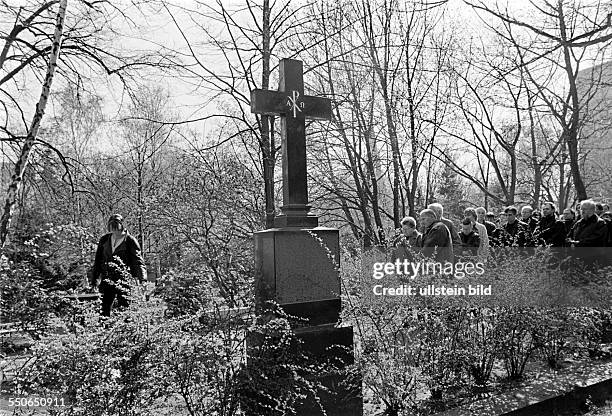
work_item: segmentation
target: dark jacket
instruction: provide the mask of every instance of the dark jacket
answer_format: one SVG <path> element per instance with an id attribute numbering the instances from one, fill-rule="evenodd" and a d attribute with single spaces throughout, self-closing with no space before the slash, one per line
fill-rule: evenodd
<path id="1" fill-rule="evenodd" d="M 395 262 L 397 260 L 408 260 L 412 261 L 414 257 L 414 253 L 421 251 L 422 241 L 422 234 L 417 231 L 416 234 L 410 237 L 407 237 L 403 234 L 398 235 L 394 241 L 393 246 L 394 246 L 391 253 L 391 262 Z"/>
<path id="2" fill-rule="evenodd" d="M 507 223 L 503 228 L 506 234 L 504 244 L 506 246 L 510 246 L 527 247 L 532 245 L 532 238 L 531 233 L 527 224 L 517 219 L 511 224 Z"/>
<path id="3" fill-rule="evenodd" d="M 554 214 L 545 216 L 540 219 L 534 233 L 534 237 L 538 246 L 544 246 L 561 247 L 564 245 L 566 236 L 564 223 L 556 218 Z"/>
<path id="4" fill-rule="evenodd" d="M 449 231 L 451 238 L 452 244 L 457 245 L 461 244 L 461 240 L 458 234 L 459 234 L 452 221 L 444 217 L 443 216 L 440 220 L 447 228 Z"/>
<path id="5" fill-rule="evenodd" d="M 522 220 L 522 222 L 526 224 L 529 229 L 529 230 L 532 234 L 538 225 L 538 220 L 532 216 L 531 216 L 526 220 Z"/>
<path id="6" fill-rule="evenodd" d="M 423 248 L 422 253 L 427 257 L 434 257 L 435 261 L 440 262 L 453 262 L 454 257 L 453 252 L 453 247 L 449 230 L 445 224 L 441 221 L 433 222 L 424 233 L 422 239 L 422 246 Z"/>
<path id="7" fill-rule="evenodd" d="M 605 221 L 595 214 L 587 219 L 583 218 L 576 222 L 570 232 L 570 239 L 577 241 L 574 246 L 579 247 L 605 247 L 608 241 L 608 227 Z"/>
<path id="8" fill-rule="evenodd" d="M 492 222 L 484 220 L 483 225 L 486 227 L 488 236 L 492 236 L 496 228 L 496 225 Z"/>
<path id="9" fill-rule="evenodd" d="M 480 245 L 480 237 L 478 233 L 473 231 L 467 235 L 462 232 L 459 233 L 462 242 L 461 247 L 461 254 L 465 255 L 476 256 L 478 253 L 478 249 Z"/>
<path id="10" fill-rule="evenodd" d="M 126 235 L 123 242 L 112 253 L 111 238 L 111 232 L 101 237 L 98 245 L 92 275 L 92 285 L 96 283 L 105 269 L 108 262 L 112 262 L 114 256 L 119 257 L 124 264 L 128 267 L 132 276 L 140 282 L 146 280 L 146 269 L 139 245 L 135 238 L 128 233 Z"/>

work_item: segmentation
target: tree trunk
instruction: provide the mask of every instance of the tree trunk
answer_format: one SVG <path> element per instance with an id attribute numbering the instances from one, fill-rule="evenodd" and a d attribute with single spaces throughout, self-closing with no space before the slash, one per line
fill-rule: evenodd
<path id="1" fill-rule="evenodd" d="M 4 249 L 9 231 L 11 219 L 17 197 L 22 185 L 23 175 L 28 163 L 32 148 L 35 142 L 45 111 L 61 47 L 61 43 L 65 16 L 67 5 L 67 0 L 61 0 L 57 15 L 54 35 L 45 78 L 40 96 L 31 125 L 28 131 L 18 159 L 15 165 L 14 173 L 9 184 L 5 203 L 2 216 L 0 220 L 0 253 Z"/>

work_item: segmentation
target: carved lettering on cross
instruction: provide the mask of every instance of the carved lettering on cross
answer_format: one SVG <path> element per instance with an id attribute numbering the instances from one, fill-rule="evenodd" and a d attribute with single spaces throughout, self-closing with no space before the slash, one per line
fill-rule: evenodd
<path id="1" fill-rule="evenodd" d="M 303 70 L 301 61 L 286 59 L 282 59 L 280 63 L 280 80 L 279 91 L 261 90 L 252 90 L 251 95 L 251 112 L 260 114 L 281 116 L 283 183 L 283 198 L 282 215 L 276 217 L 274 226 L 281 227 L 291 226 L 298 227 L 309 227 L 318 225 L 317 217 L 309 214 L 307 179 L 305 125 L 305 118 L 327 120 L 332 118 L 331 100 L 324 98 L 304 95 Z"/>

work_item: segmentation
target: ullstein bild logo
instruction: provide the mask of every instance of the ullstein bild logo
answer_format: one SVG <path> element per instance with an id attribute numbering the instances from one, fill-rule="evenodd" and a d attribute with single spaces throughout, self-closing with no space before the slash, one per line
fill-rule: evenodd
<path id="1" fill-rule="evenodd" d="M 382 285 L 373 285 L 373 295 L 378 296 L 420 296 L 424 297 L 429 296 L 490 296 L 492 293 L 491 285 L 468 285 L 467 287 L 455 285 L 453 286 L 441 286 L 431 284 L 424 286 L 401 285 L 397 287 L 386 287 Z"/>

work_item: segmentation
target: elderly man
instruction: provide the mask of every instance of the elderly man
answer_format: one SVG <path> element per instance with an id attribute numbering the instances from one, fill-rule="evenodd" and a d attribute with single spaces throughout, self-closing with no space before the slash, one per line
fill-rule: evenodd
<path id="1" fill-rule="evenodd" d="M 477 221 L 478 215 L 478 210 L 473 208 L 466 208 L 464 211 L 464 216 L 470 220 L 471 220 L 474 227 L 479 238 L 479 246 L 477 251 L 477 255 L 482 259 L 486 259 L 488 257 L 489 249 L 489 235 L 487 227 Z M 495 228 L 493 225 L 493 231 Z M 484 218 L 484 212 L 483 215 Z"/>
<path id="2" fill-rule="evenodd" d="M 563 221 L 557 219 L 555 213 L 555 205 L 551 202 L 544 202 L 542 205 L 542 215 L 534 232 L 534 236 L 537 245 L 556 247 L 563 247 L 565 240 L 565 226 Z"/>
<path id="3" fill-rule="evenodd" d="M 430 209 L 426 209 L 420 212 L 419 220 L 424 230 L 422 240 L 423 254 L 427 257 L 432 257 L 438 262 L 453 262 L 454 258 L 452 240 L 451 242 L 450 233 L 446 225 L 437 219 L 436 213 Z"/>
<path id="4" fill-rule="evenodd" d="M 427 208 L 431 210 L 436 214 L 436 218 L 444 224 L 448 229 L 450 233 L 452 244 L 457 245 L 462 244 L 458 233 L 452 221 L 448 219 L 443 216 L 444 213 L 442 204 L 437 203 L 429 204 Z"/>
<path id="5" fill-rule="evenodd" d="M 528 205 L 526 205 L 521 208 L 521 219 L 528 227 L 530 232 L 533 233 L 538 224 L 538 220 L 534 217 L 534 211 L 532 207 Z"/>
<path id="6" fill-rule="evenodd" d="M 575 247 L 605 247 L 608 240 L 608 228 L 604 220 L 600 218 L 596 215 L 596 203 L 591 200 L 586 200 L 580 202 L 581 218 L 573 226 L 569 236 L 571 244 Z"/>

